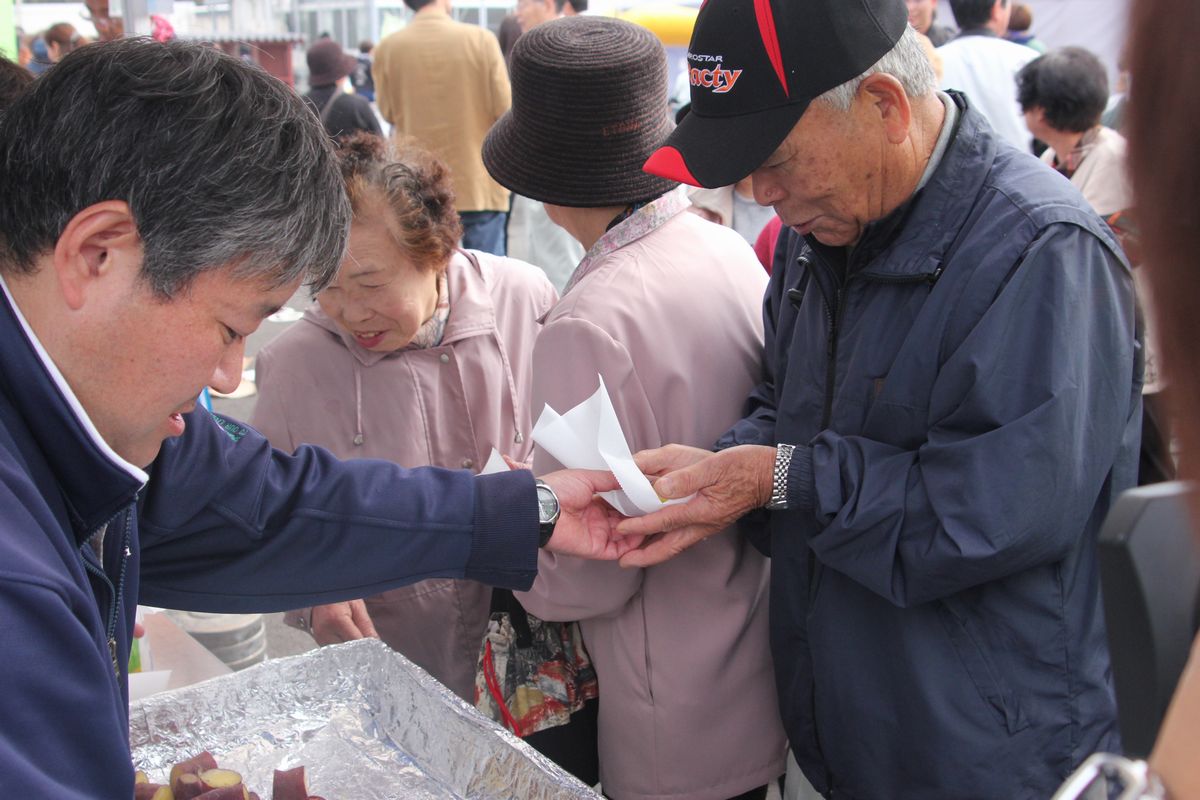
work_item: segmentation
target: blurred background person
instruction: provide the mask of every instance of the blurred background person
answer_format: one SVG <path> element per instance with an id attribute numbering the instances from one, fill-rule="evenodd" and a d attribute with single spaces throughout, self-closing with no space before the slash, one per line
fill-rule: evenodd
<path id="1" fill-rule="evenodd" d="M 1200 280 L 1196 254 L 1200 252 L 1200 152 L 1196 147 L 1195 132 L 1200 124 L 1200 106 L 1188 77 L 1200 73 L 1200 50 L 1194 46 L 1200 34 L 1200 5 L 1191 0 L 1138 0 L 1133 5 L 1129 67 L 1134 80 L 1126 121 L 1131 171 L 1147 276 L 1152 290 L 1165 371 L 1173 389 L 1168 397 L 1180 443 L 1180 476 L 1191 481 L 1200 481 L 1200 414 L 1195 403 L 1200 391 Z M 1200 642 L 1197 638 L 1188 667 L 1183 674 L 1150 759 L 1151 767 L 1160 775 L 1171 798 L 1200 798 L 1200 761 L 1197 757 L 1197 744 L 1200 740 Z M 1194 525 L 1200 523 L 1200 494 L 1193 490 L 1190 499 Z"/>
<path id="2" fill-rule="evenodd" d="M 917 32 L 927 37 L 932 43 L 934 47 L 939 47 L 952 39 L 958 31 L 951 26 L 937 24 L 936 19 L 936 12 L 938 0 L 906 0 L 909 22 Z"/>
<path id="3" fill-rule="evenodd" d="M 1033 11 L 1029 5 L 1022 3 L 1015 3 L 1012 8 L 1005 37 L 1008 41 L 1029 47 L 1040 53 L 1045 53 L 1047 49 L 1046 45 L 1032 32 L 1033 18 Z"/>
<path id="4" fill-rule="evenodd" d="M 373 75 L 372 53 L 374 49 L 374 43 L 369 40 L 364 40 L 359 43 L 359 53 L 356 59 L 355 69 L 350 73 L 350 82 L 356 94 L 369 102 L 375 102 L 375 87 Z"/>
<path id="5" fill-rule="evenodd" d="M 1088 50 L 1078 47 L 1063 47 L 1038 57 L 1023 67 L 1016 76 L 1017 98 L 1029 131 L 1048 146 L 1040 158 L 1072 181 L 1100 216 L 1107 218 L 1132 206 L 1131 186 L 1125 167 L 1126 142 L 1119 133 L 1100 124 L 1109 97 L 1107 75 L 1103 63 Z"/>
<path id="6" fill-rule="evenodd" d="M 32 58 L 26 66 L 33 75 L 39 75 L 59 61 L 64 56 L 82 43 L 81 38 L 74 27 L 68 23 L 62 22 L 51 26 L 42 34 L 34 39 L 31 45 Z"/>
<path id="7" fill-rule="evenodd" d="M 448 165 L 463 227 L 463 247 L 505 256 L 509 194 L 489 177 L 480 160 L 480 146 L 488 129 L 509 108 L 511 97 L 508 74 L 496 35 L 481 27 L 451 19 L 451 0 L 404 0 L 415 13 L 408 26 L 384 38 L 376 47 L 373 67 L 377 105 L 397 141 L 410 136 Z"/>
<path id="8" fill-rule="evenodd" d="M 123 20 L 119 17 L 111 17 L 110 12 L 110 0 L 83 0 L 88 12 L 84 17 L 94 25 L 98 41 L 111 41 L 121 38 L 124 34 Z"/>
<path id="9" fill-rule="evenodd" d="M 482 156 L 494 178 L 518 194 L 543 202 L 550 218 L 577 239 L 586 251 L 560 300 L 546 317 L 534 349 L 532 405 L 536 414 L 545 404 L 563 413 L 592 396 L 603 379 L 630 447 L 635 451 L 675 440 L 707 448 L 739 415 L 742 402 L 761 375 L 762 297 L 767 278 L 750 248 L 738 234 L 689 215 L 686 191 L 674 182 L 645 173 L 641 167 L 669 132 L 666 55 L 661 44 L 647 28 L 611 18 L 583 16 L 547 22 L 524 33 L 512 52 L 514 106 L 488 134 Z M 530 592 L 516 594 L 528 610 L 545 619 L 579 620 L 600 682 L 600 768 L 603 793 L 618 800 L 674 797 L 704 800 L 764 797 L 769 783 L 784 772 L 785 747 L 767 639 L 768 561 L 733 529 L 667 563 L 644 569 L 591 569 L 579 559 L 539 559 L 539 576 Z M 534 465 L 557 463 L 551 454 L 537 448 Z"/>
<path id="10" fill-rule="evenodd" d="M 360 96 L 346 93 L 345 86 L 348 78 L 358 66 L 357 58 L 344 52 L 340 44 L 329 38 L 322 38 L 312 45 L 306 53 L 306 59 L 309 70 L 310 91 L 304 95 L 304 99 L 321 120 L 330 136 L 335 138 L 359 131 L 381 136 L 381 128 L 369 101 Z"/>
<path id="11" fill-rule="evenodd" d="M 949 0 L 961 32 L 953 39 L 936 50 L 942 61 L 941 88 L 964 91 L 974 107 L 981 112 L 1000 137 L 1024 152 L 1030 152 L 1030 135 L 1018 107 L 1014 79 L 1017 72 L 1037 55 L 1036 51 L 1000 38 L 1007 32 L 1011 8 L 1008 0 Z"/>

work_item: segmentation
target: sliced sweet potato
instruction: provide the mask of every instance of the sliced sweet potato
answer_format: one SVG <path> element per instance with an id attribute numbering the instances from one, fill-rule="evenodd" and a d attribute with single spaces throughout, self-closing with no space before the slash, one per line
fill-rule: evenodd
<path id="1" fill-rule="evenodd" d="M 273 779 L 272 794 L 273 800 L 308 800 L 309 796 L 304 765 L 288 770 L 275 770 Z"/>
<path id="2" fill-rule="evenodd" d="M 178 763 L 172 767 L 168 782 L 174 790 L 177 777 L 183 774 L 198 774 L 204 770 L 218 768 L 215 758 L 210 752 L 206 750 L 190 758 Z"/>
<path id="3" fill-rule="evenodd" d="M 146 773 L 140 770 L 135 770 L 135 784 L 142 784 L 150 782 Z"/>
<path id="4" fill-rule="evenodd" d="M 236 786 L 242 784 L 242 775 L 232 770 L 217 768 L 211 768 L 198 773 L 205 792 L 216 789 Z"/>
<path id="5" fill-rule="evenodd" d="M 249 793 L 241 783 L 239 783 L 233 786 L 229 786 L 213 789 L 198 796 L 196 800 L 249 800 Z"/>
<path id="6" fill-rule="evenodd" d="M 198 774 L 190 773 L 185 773 L 178 776 L 173 782 L 172 787 L 174 794 L 174 800 L 192 800 L 206 791 Z"/>
<path id="7" fill-rule="evenodd" d="M 164 784 L 157 784 L 146 782 L 141 783 L 135 783 L 134 800 L 174 800 L 174 795 L 170 787 Z"/>

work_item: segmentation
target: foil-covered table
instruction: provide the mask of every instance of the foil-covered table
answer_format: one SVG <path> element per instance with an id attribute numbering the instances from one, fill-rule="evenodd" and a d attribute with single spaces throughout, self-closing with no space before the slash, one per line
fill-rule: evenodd
<path id="1" fill-rule="evenodd" d="M 130 736 L 134 764 L 156 780 L 164 780 L 172 765 L 205 749 L 214 753 L 220 766 L 241 772 L 247 787 L 268 798 L 274 769 L 305 765 L 310 791 L 329 800 L 446 800 L 463 798 L 528 800 L 594 798 L 598 795 L 517 738 L 481 715 L 415 665 L 377 640 L 365 640 L 318 649 L 299 656 L 269 661 L 241 672 L 149 697 L 130 706 Z"/>

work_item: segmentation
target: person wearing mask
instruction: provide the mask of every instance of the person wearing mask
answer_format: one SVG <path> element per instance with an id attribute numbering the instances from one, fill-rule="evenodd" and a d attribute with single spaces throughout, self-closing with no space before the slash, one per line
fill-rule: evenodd
<path id="1" fill-rule="evenodd" d="M 641 165 L 672 127 L 667 109 L 666 55 L 659 41 L 644 27 L 611 18 L 581 16 L 547 22 L 525 33 L 513 50 L 514 106 L 484 139 L 483 162 L 500 184 L 543 203 L 551 219 L 577 239 L 586 252 L 560 300 L 547 315 L 534 347 L 531 404 L 536 414 L 546 405 L 563 414 L 595 393 L 603 380 L 630 447 L 638 450 L 676 440 L 707 447 L 737 417 L 744 394 L 761 375 L 760 302 L 767 278 L 748 244 L 737 233 L 689 214 L 686 191 L 675 182 L 643 173 Z M 762 798 L 769 783 L 784 772 L 784 748 L 767 642 L 767 561 L 732 528 L 674 561 L 646 569 L 592 568 L 580 558 L 546 558 L 540 564 L 538 581 L 518 599 L 534 614 L 544 619 L 579 620 L 599 681 L 600 776 L 604 793 L 617 800 Z M 558 464 L 552 454 L 536 448 L 533 461 L 536 471 Z"/>

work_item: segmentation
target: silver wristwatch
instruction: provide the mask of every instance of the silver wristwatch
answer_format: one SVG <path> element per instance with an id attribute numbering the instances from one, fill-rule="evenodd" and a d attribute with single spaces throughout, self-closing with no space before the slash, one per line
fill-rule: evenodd
<path id="1" fill-rule="evenodd" d="M 787 497 L 787 478 L 795 446 L 788 444 L 777 444 L 773 472 L 771 500 L 764 506 L 768 510 L 784 510 L 788 508 Z"/>

